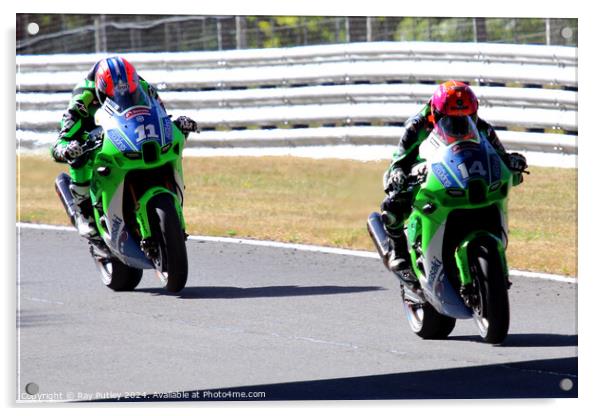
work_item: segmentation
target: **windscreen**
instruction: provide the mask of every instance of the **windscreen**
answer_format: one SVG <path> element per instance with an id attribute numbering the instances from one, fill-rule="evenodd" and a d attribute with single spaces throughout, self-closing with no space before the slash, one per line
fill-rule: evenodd
<path id="1" fill-rule="evenodd" d="M 438 136 L 447 144 L 452 144 L 461 141 L 479 139 L 478 131 L 474 122 L 471 117 L 465 116 L 444 116 L 439 120 L 435 126 L 435 130 Z"/>
<path id="2" fill-rule="evenodd" d="M 114 97 L 110 98 L 107 98 L 107 100 L 112 107 L 118 112 L 122 112 L 132 107 L 139 106 L 150 106 L 150 99 L 144 91 L 139 85 L 134 92 L 124 91 L 120 93 L 118 87 L 115 88 L 116 92 Z"/>
<path id="3" fill-rule="evenodd" d="M 162 147 L 173 141 L 172 132 L 172 123 L 170 118 L 155 100 L 149 99 L 149 105 L 143 105 L 149 96 L 143 93 L 139 95 L 140 99 L 135 101 L 129 100 L 118 100 L 123 104 L 128 106 L 122 110 L 116 111 L 117 104 L 108 98 L 104 105 L 108 111 L 97 111 L 97 120 L 107 133 L 107 136 L 120 151 L 140 151 L 143 144 L 149 141 L 155 141 Z M 132 106 L 131 103 L 141 103 Z M 133 99 L 137 95 L 132 95 Z"/>

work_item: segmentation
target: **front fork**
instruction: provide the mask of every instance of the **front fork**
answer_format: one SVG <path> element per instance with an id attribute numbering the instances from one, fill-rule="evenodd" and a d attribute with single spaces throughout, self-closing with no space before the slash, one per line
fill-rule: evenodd
<path id="1" fill-rule="evenodd" d="M 475 289 L 474 279 L 471 272 L 468 254 L 469 245 L 475 240 L 487 238 L 494 241 L 499 257 L 501 263 L 503 276 L 509 288 L 511 284 L 509 280 L 508 270 L 505 253 L 505 246 L 503 242 L 500 238 L 489 232 L 480 230 L 470 233 L 459 245 L 454 254 L 456 263 L 459 273 L 459 279 L 461 284 L 460 289 L 460 294 L 467 307 L 474 307 L 478 299 L 478 295 Z"/>

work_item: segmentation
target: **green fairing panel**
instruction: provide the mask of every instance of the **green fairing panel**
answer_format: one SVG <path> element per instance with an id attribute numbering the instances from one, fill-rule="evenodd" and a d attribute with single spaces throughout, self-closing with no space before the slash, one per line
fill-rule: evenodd
<path id="1" fill-rule="evenodd" d="M 455 258 L 456 264 L 460 273 L 459 274 L 460 281 L 462 285 L 469 285 L 475 280 L 470 271 L 468 255 L 468 249 L 470 242 L 471 242 L 478 238 L 489 238 L 495 241 L 499 257 L 501 261 L 502 271 L 504 278 L 508 279 L 508 271 L 505 253 L 505 248 L 502 240 L 490 233 L 483 231 L 475 231 L 468 235 L 460 244 L 455 253 Z"/>
<path id="2" fill-rule="evenodd" d="M 132 160 L 128 158 L 113 144 L 111 140 L 104 140 L 101 150 L 94 155 L 94 170 L 101 166 L 110 168 L 110 175 L 106 176 L 102 176 L 93 171 L 91 187 L 92 204 L 96 206 L 99 201 L 102 201 L 102 211 L 106 213 L 109 211 L 110 204 L 119 188 L 124 182 L 126 174 L 130 171 L 157 168 L 166 164 L 170 164 L 183 180 L 181 154 L 185 140 L 183 134 L 172 124 L 173 134 L 173 143 L 170 149 L 165 153 L 154 163 L 146 163 L 141 159 Z M 181 217 L 183 229 L 185 224 L 182 217 L 181 208 L 178 208 Z M 97 210 L 95 210 L 97 224 L 100 224 Z M 98 227 L 103 235 L 106 231 L 101 227 Z M 123 193 L 130 191 L 124 188 Z M 175 153 L 175 149 L 179 149 L 179 153 Z"/>
<path id="3" fill-rule="evenodd" d="M 136 219 L 139 225 L 142 239 L 149 238 L 152 234 L 152 233 L 148 216 L 148 204 L 151 199 L 157 195 L 164 193 L 171 195 L 174 199 L 174 204 L 183 230 L 185 229 L 182 208 L 178 196 L 163 187 L 155 187 L 146 191 L 144 195 L 138 200 L 139 207 L 136 211 Z"/>

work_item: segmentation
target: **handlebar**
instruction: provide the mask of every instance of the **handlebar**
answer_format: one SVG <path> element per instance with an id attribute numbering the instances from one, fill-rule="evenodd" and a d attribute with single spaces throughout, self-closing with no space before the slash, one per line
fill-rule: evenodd
<path id="1" fill-rule="evenodd" d="M 85 142 L 82 146 L 83 154 L 88 153 L 102 146 L 103 142 L 103 138 L 101 137 L 95 137 L 95 138 L 90 140 L 90 139 Z"/>

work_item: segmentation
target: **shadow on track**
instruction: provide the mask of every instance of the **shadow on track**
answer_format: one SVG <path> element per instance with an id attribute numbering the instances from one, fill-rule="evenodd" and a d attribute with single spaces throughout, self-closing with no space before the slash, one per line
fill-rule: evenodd
<path id="1" fill-rule="evenodd" d="M 171 294 L 160 288 L 137 289 L 136 292 L 150 293 L 155 295 L 178 296 L 183 299 L 234 299 L 251 298 L 274 297 L 306 296 L 343 294 L 385 290 L 385 288 L 377 286 L 297 286 L 290 285 L 286 286 L 244 287 L 213 286 L 199 287 L 186 287 L 182 292 L 175 294 Z"/>
<path id="2" fill-rule="evenodd" d="M 578 346 L 578 335 L 549 334 L 545 333 L 535 333 L 533 334 L 508 334 L 507 338 L 498 346 L 505 347 L 559 347 Z M 482 341 L 479 336 L 450 336 L 447 340 L 456 341 L 468 341 L 481 343 Z"/>
<path id="3" fill-rule="evenodd" d="M 185 400 L 196 401 L 287 400 L 383 400 L 406 399 L 461 399 L 544 398 L 577 398 L 577 357 L 564 358 L 517 362 L 501 364 L 416 372 L 387 374 L 355 377 L 246 386 L 227 387 L 210 390 L 182 392 L 181 397 L 163 398 L 147 398 L 146 400 L 158 401 L 162 400 L 177 401 Z M 263 391 L 263 397 L 250 397 L 245 395 Z M 562 389 L 561 383 L 566 389 L 568 381 L 568 390 Z"/>

